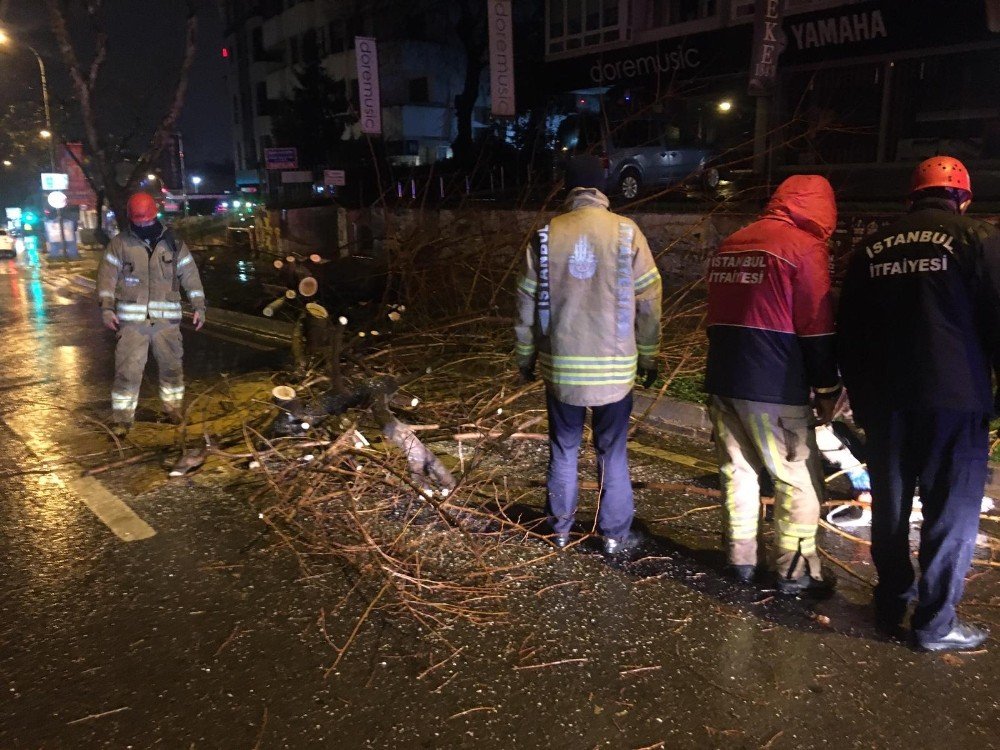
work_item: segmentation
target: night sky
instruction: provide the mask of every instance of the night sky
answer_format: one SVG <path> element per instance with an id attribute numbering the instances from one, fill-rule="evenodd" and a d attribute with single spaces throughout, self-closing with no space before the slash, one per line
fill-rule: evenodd
<path id="1" fill-rule="evenodd" d="M 111 103 L 104 124 L 113 119 L 124 130 L 140 115 L 144 133 L 151 133 L 155 121 L 164 113 L 164 103 L 172 92 L 175 73 L 183 50 L 184 4 L 178 0 L 105 0 L 110 36 L 109 57 L 104 75 L 106 87 L 98 100 Z M 197 168 L 203 163 L 231 160 L 231 118 L 226 77 L 227 62 L 221 57 L 223 27 L 217 4 L 212 0 L 205 0 L 200 17 L 197 58 L 192 73 L 184 112 L 180 121 L 189 168 Z M 53 102 L 67 99 L 70 91 L 58 50 L 50 32 L 43 3 L 20 0 L 0 0 L 0 24 L 13 39 L 23 39 L 34 46 L 45 59 L 49 68 Z M 29 53 L 16 52 L 9 48 L 0 52 L 0 107 L 25 98 L 40 97 L 37 66 Z M 78 138 L 83 133 L 67 133 Z"/>

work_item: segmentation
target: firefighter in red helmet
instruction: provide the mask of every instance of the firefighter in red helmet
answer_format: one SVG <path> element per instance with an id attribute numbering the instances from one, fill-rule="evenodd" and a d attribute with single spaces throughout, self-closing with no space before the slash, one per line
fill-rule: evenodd
<path id="1" fill-rule="evenodd" d="M 973 196 L 969 172 L 959 160 L 939 155 L 920 163 L 912 176 L 908 214 L 867 237 L 850 262 L 841 297 L 838 327 L 841 369 L 853 405 L 855 418 L 866 431 L 869 474 L 872 481 L 872 556 L 880 579 L 874 593 L 876 626 L 886 634 L 899 635 L 911 601 L 917 601 L 909 623 L 914 646 L 929 651 L 976 649 L 988 637 L 985 630 L 959 620 L 956 613 L 975 545 L 987 467 L 989 419 L 994 410 L 990 371 L 1000 362 L 1000 233 L 991 224 L 965 216 Z M 909 548 L 909 519 L 914 492 L 919 489 L 923 510 L 919 558 L 921 577 L 916 584 Z"/>
<path id="2" fill-rule="evenodd" d="M 166 416 L 173 423 L 181 422 L 184 391 L 182 361 L 183 347 L 180 329 L 182 288 L 194 310 L 193 323 L 198 330 L 204 323 L 206 300 L 197 267 L 187 246 L 159 222 L 156 202 L 149 194 L 140 192 L 129 197 L 127 207 L 129 226 L 109 243 L 99 268 L 97 289 L 104 325 L 116 332 L 115 377 L 112 392 L 113 433 L 124 436 L 132 425 L 148 353 L 151 347 L 159 369 L 160 396 Z"/>

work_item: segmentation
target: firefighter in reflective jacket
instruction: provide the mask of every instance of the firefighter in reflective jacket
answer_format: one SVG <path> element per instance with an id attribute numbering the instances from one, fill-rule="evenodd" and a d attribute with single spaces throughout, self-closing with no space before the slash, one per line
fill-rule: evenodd
<path id="1" fill-rule="evenodd" d="M 204 324 L 206 301 L 197 267 L 188 248 L 158 221 L 155 200 L 147 193 L 135 193 L 129 200 L 127 206 L 129 227 L 111 240 L 100 264 L 97 289 L 104 325 L 117 333 L 114 382 L 112 392 L 113 432 L 120 436 L 126 434 L 133 422 L 148 352 L 151 346 L 159 369 L 160 395 L 165 413 L 172 423 L 181 422 L 184 393 L 182 361 L 183 347 L 180 329 L 182 287 L 194 309 L 193 324 L 197 331 Z"/>
<path id="2" fill-rule="evenodd" d="M 576 156 L 566 166 L 567 210 L 536 234 L 526 253 L 526 267 L 518 286 L 518 310 L 516 326 L 518 366 L 525 381 L 533 380 L 536 357 L 546 386 L 550 451 L 547 484 L 549 513 L 556 547 L 568 545 L 578 498 L 577 462 L 587 408 L 591 408 L 600 492 L 598 522 L 606 554 L 626 553 L 639 540 L 630 530 L 634 509 L 627 457 L 627 434 L 637 371 L 647 388 L 656 377 L 660 335 L 661 279 L 644 235 L 633 221 L 608 211 L 609 200 L 601 191 L 605 181 L 603 164 L 596 156 Z"/>
<path id="3" fill-rule="evenodd" d="M 915 646 L 930 651 L 978 648 L 988 636 L 985 630 L 959 620 L 956 611 L 975 547 L 987 467 L 989 420 L 994 409 L 990 371 L 1000 365 L 1000 232 L 991 224 L 964 215 L 973 198 L 968 170 L 956 159 L 939 155 L 920 163 L 912 178 L 909 213 L 869 236 L 852 257 L 842 291 L 838 323 L 841 369 L 852 400 L 855 419 L 866 430 L 868 467 L 872 482 L 872 555 L 879 579 L 873 595 L 877 627 L 884 633 L 898 635 L 912 599 L 917 601 L 910 623 Z M 909 521 L 915 489 L 920 491 L 923 518 L 919 551 L 920 581 L 915 583 L 909 540 Z"/>

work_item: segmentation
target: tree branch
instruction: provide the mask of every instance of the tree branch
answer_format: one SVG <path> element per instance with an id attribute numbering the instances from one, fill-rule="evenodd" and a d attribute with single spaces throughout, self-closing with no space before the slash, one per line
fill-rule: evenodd
<path id="1" fill-rule="evenodd" d="M 137 161 L 129 181 L 134 182 L 146 169 L 147 165 L 157 159 L 174 133 L 176 124 L 184 105 L 190 74 L 197 50 L 198 17 L 196 2 L 189 0 L 186 27 L 185 50 L 171 104 L 152 137 L 149 149 Z"/>

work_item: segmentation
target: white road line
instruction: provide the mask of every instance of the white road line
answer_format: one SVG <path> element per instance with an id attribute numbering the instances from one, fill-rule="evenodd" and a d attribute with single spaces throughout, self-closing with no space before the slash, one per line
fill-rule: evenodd
<path id="1" fill-rule="evenodd" d="M 138 541 L 150 538 L 157 532 L 137 514 L 123 501 L 103 485 L 96 477 L 82 477 L 83 467 L 71 462 L 67 467 L 52 471 L 54 478 L 77 495 L 80 499 L 117 537 L 127 542 Z M 26 429 L 20 429 L 17 424 L 17 414 L 9 414 L 2 420 L 17 437 L 39 458 L 51 451 L 51 443 L 38 439 Z"/>
<path id="2" fill-rule="evenodd" d="M 74 477 L 65 482 L 69 488 L 76 492 L 87 507 L 122 540 L 127 542 L 147 539 L 155 535 L 156 531 L 132 510 L 129 506 L 103 486 L 101 482 L 93 477 Z"/>

